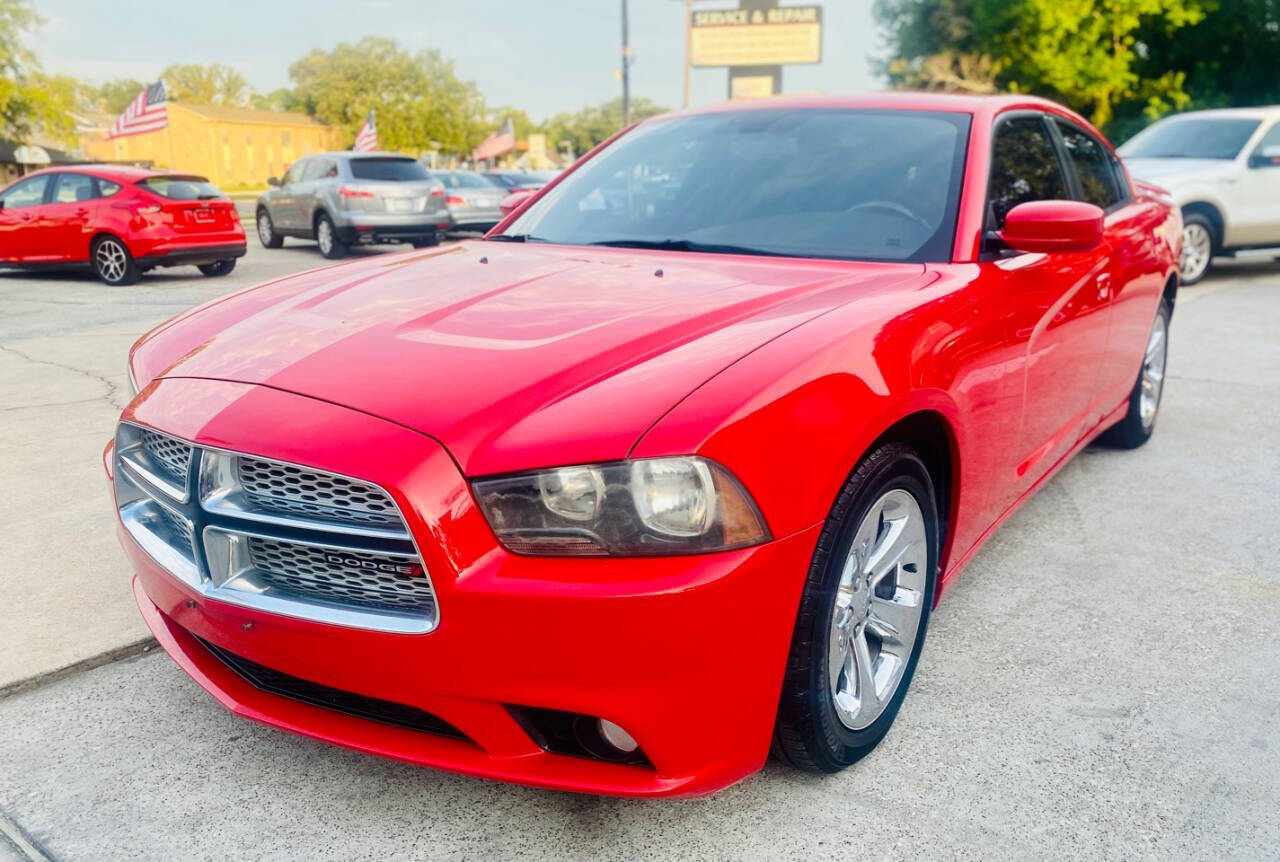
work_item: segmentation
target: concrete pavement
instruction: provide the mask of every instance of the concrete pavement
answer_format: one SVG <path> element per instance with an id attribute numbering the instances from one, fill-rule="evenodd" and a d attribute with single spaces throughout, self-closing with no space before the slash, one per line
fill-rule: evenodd
<path id="1" fill-rule="evenodd" d="M 0 699 L 0 813 L 37 849 L 56 859 L 399 858 L 810 858 L 840 855 L 876 858 L 1274 858 L 1280 834 L 1280 492 L 1280 266 L 1236 266 L 1184 292 L 1173 322 L 1168 382 L 1159 427 L 1150 445 L 1130 453 L 1091 448 L 1074 461 L 994 537 L 936 611 L 915 682 L 894 730 L 875 754 L 839 776 L 816 778 L 775 766 L 719 795 L 690 802 L 634 802 L 527 790 L 377 760 L 270 730 L 230 715 L 160 653 L 119 660 Z M 0 276 L 0 361 L 0 406 L 6 407 L 0 455 L 3 486 L 42 495 L 39 513 L 3 500 L 5 523 L 27 523 L 0 587 L 7 626 L 0 635 L 0 663 L 16 650 L 48 668 L 44 655 L 85 656 L 87 632 L 101 649 L 136 636 L 125 568 L 113 536 L 97 455 L 119 404 L 119 358 L 134 335 L 169 312 L 156 298 L 190 304 L 214 286 L 190 280 L 101 307 L 76 297 L 97 287 L 47 282 L 48 293 Z M 29 451 L 10 436 L 56 450 L 32 472 Z M 93 629 L 100 613 L 115 621 Z"/>

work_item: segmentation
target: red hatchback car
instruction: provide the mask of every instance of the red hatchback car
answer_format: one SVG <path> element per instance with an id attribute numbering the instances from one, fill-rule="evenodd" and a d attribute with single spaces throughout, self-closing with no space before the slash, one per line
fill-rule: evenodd
<path id="1" fill-rule="evenodd" d="M 753 773 L 771 751 L 798 768 L 833 773 L 867 754 L 888 731 L 907 692 L 936 600 L 999 524 L 1090 440 L 1137 447 L 1152 433 L 1162 390 L 1167 330 L 1177 289 L 1179 215 L 1159 193 L 1132 183 L 1106 141 L 1078 115 L 1038 98 L 888 94 L 739 104 L 645 120 L 598 148 L 479 242 L 328 267 L 217 300 L 158 327 L 136 343 L 129 362 L 138 390 L 104 455 L 140 610 L 166 652 L 228 708 L 261 722 L 359 750 L 475 775 L 585 792 L 652 796 L 711 792 Z"/>
<path id="2" fill-rule="evenodd" d="M 195 265 L 207 276 L 227 275 L 246 250 L 245 235 L 233 203 L 202 177 L 122 166 L 76 165 L 37 171 L 0 190 L 0 266 L 30 269 L 88 266 L 108 285 L 134 284 L 143 272 L 162 266 Z"/>

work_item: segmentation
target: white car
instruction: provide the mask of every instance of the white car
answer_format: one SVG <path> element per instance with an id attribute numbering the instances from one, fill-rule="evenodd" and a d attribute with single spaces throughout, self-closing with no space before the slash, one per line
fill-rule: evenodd
<path id="1" fill-rule="evenodd" d="M 1233 256 L 1242 251 L 1280 250 L 1280 106 L 1190 112 L 1162 119 L 1145 129 L 1118 149 L 1132 177 L 1166 188 L 1180 206 L 1183 214 L 1182 284 L 1193 284 L 1205 276 L 1215 255 Z"/>

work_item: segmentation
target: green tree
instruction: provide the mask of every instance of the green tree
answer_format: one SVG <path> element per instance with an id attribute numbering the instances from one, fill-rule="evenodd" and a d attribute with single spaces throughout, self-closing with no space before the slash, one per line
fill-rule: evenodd
<path id="1" fill-rule="evenodd" d="M 567 143 L 575 156 L 580 156 L 622 128 L 623 117 L 621 97 L 599 105 L 585 107 L 577 112 L 558 114 L 545 122 L 542 129 L 547 135 L 549 147 L 563 152 Z M 631 104 L 631 115 L 634 121 L 670 110 L 660 106 L 645 98 L 635 98 Z"/>
<path id="2" fill-rule="evenodd" d="M 25 143 L 36 129 L 60 141 L 70 141 L 73 137 L 73 124 L 67 110 L 75 105 L 77 91 L 75 82 L 62 76 L 52 77 L 44 75 L 33 53 L 22 44 L 22 37 L 41 23 L 41 19 L 33 12 L 27 0 L 0 0 L 0 138 Z"/>
<path id="3" fill-rule="evenodd" d="M 1200 22 L 1205 14 L 1201 0 L 918 0 L 876 0 L 875 11 L 887 34 L 891 55 L 879 65 L 893 85 L 980 90 L 997 88 L 1041 94 L 1061 100 L 1090 116 L 1095 124 L 1108 125 L 1118 105 L 1139 102 L 1151 116 L 1188 103 L 1184 72 L 1144 62 L 1150 54 L 1141 38 L 1148 33 L 1174 34 Z"/>
<path id="4" fill-rule="evenodd" d="M 165 83 L 168 98 L 198 104 L 246 106 L 250 99 L 250 89 L 244 77 L 232 67 L 217 63 L 204 65 L 198 64 L 176 64 L 163 69 L 161 76 Z"/>
<path id="5" fill-rule="evenodd" d="M 452 62 L 433 49 L 414 54 L 402 49 L 392 39 L 367 37 L 356 43 L 341 43 L 330 51 L 314 50 L 292 64 L 289 71 L 298 105 L 312 116 L 325 123 L 344 126 L 351 141 L 371 109 L 375 111 L 381 148 L 422 153 L 437 143 L 444 152 L 467 153 L 488 133 L 484 101 L 474 83 L 458 78 Z"/>
<path id="6" fill-rule="evenodd" d="M 251 107 L 262 109 L 282 111 L 294 111 L 301 110 L 302 106 L 297 96 L 293 90 L 288 88 L 278 88 L 266 94 L 252 93 L 250 99 Z"/>
<path id="7" fill-rule="evenodd" d="M 124 111 L 147 85 L 139 80 L 126 78 L 108 81 L 99 86 L 85 85 L 85 100 L 89 108 L 112 114 L 118 114 Z"/>

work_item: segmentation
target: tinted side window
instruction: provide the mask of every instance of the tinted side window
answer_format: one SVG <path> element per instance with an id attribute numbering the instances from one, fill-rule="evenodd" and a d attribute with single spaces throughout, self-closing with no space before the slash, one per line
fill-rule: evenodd
<path id="1" fill-rule="evenodd" d="M 1067 154 L 1074 167 L 1082 188 L 1084 201 L 1106 209 L 1124 199 L 1106 148 L 1092 136 L 1075 126 L 1061 121 L 1056 121 L 1064 142 Z"/>
<path id="2" fill-rule="evenodd" d="M 307 167 L 313 161 L 305 159 L 294 163 L 288 170 L 282 180 L 282 184 L 287 184 L 300 182 Z"/>
<path id="3" fill-rule="evenodd" d="M 988 229 L 1001 229 L 1008 212 L 1019 204 L 1031 201 L 1070 198 L 1054 146 L 1044 123 L 1039 117 L 1017 117 L 1001 122 L 996 131 L 988 193 Z"/>
<path id="4" fill-rule="evenodd" d="M 52 203 L 70 203 L 90 200 L 96 196 L 92 177 L 83 174 L 65 173 L 57 176 L 52 197 Z"/>
<path id="5" fill-rule="evenodd" d="M 51 176 L 46 174 L 31 178 L 19 183 L 3 195 L 4 209 L 11 209 L 42 204 L 46 187 Z"/>
<path id="6" fill-rule="evenodd" d="M 1255 166 L 1280 166 L 1280 157 L 1265 155 L 1263 151 L 1278 147 L 1280 147 L 1280 122 L 1276 122 L 1263 136 L 1253 153 L 1251 163 Z"/>
<path id="7" fill-rule="evenodd" d="M 337 176 L 337 166 L 332 160 L 320 159 L 311 159 L 306 164 L 305 174 L 301 177 L 303 181 L 311 181 L 333 176 Z"/>

